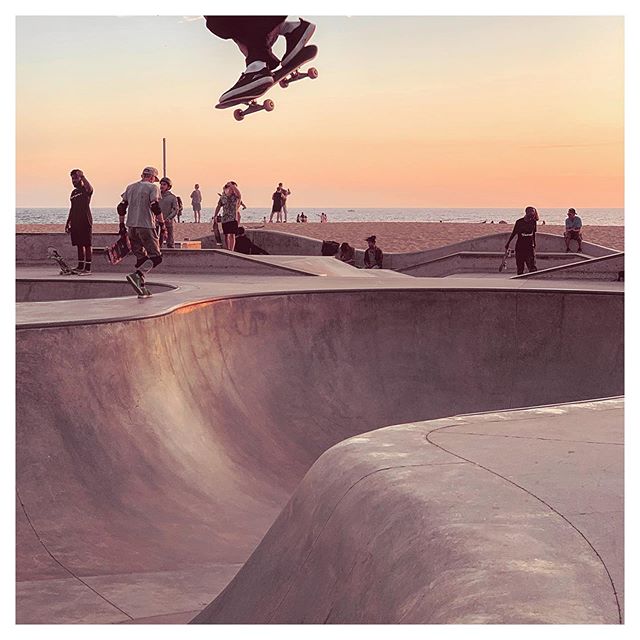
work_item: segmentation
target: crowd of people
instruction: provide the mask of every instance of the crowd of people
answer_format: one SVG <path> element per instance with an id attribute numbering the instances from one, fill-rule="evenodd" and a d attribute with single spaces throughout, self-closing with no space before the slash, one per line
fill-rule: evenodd
<path id="1" fill-rule="evenodd" d="M 146 274 L 162 262 L 161 246 L 165 243 L 168 248 L 174 248 L 174 222 L 179 222 L 182 214 L 182 202 L 180 197 L 172 193 L 172 180 L 165 176 L 160 179 L 156 167 L 148 166 L 143 169 L 140 180 L 127 185 L 117 207 L 120 234 L 127 238 L 132 252 L 136 256 L 135 271 L 126 278 L 142 296 L 151 295 L 145 285 Z M 69 173 L 73 187 L 70 197 L 70 210 L 65 225 L 65 232 L 70 234 L 72 245 L 77 247 L 78 264 L 71 272 L 78 275 L 90 275 L 92 264 L 92 218 L 90 204 L 93 193 L 93 187 L 81 169 L 74 169 Z M 220 220 L 224 237 L 224 246 L 227 250 L 256 255 L 268 253 L 248 239 L 241 224 L 241 208 L 246 208 L 236 181 L 228 181 L 223 187 L 212 218 L 213 232 Z M 539 217 L 536 207 L 527 206 L 523 217 L 517 219 L 504 248 L 508 251 L 513 238 L 517 236 L 515 253 L 518 276 L 524 272 L 525 265 L 530 272 L 537 270 L 535 253 L 537 224 Z M 577 241 L 577 251 L 582 252 L 582 221 L 574 208 L 568 208 L 564 231 L 565 251 L 569 253 L 571 240 Z M 292 192 L 280 182 L 272 196 L 273 205 L 269 222 L 276 216 L 276 222 L 287 221 L 286 200 Z M 347 243 L 324 242 L 322 255 L 333 255 L 342 262 L 355 266 L 355 249 Z M 376 235 L 366 238 L 368 247 L 364 253 L 363 261 L 365 269 L 382 269 L 384 254 L 376 243 Z M 202 207 L 202 193 L 196 183 L 190 197 L 195 221 L 199 223 Z M 307 222 L 307 216 L 303 212 L 296 217 L 296 222 Z M 323 211 L 320 222 L 328 221 Z M 330 253 L 325 253 L 324 246 L 331 246 Z"/>

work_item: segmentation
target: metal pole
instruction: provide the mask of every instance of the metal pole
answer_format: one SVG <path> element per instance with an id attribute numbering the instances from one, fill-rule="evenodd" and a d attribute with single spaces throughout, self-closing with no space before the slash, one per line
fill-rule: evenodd
<path id="1" fill-rule="evenodd" d="M 163 152 L 163 177 L 166 177 L 166 138 L 162 138 Z"/>

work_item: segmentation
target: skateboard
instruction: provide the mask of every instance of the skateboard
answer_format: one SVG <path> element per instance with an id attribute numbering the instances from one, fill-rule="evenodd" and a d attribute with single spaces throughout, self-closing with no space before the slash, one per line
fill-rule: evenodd
<path id="1" fill-rule="evenodd" d="M 138 294 L 138 298 L 147 298 L 152 296 L 152 294 L 146 285 L 141 286 L 140 288 L 128 274 L 126 277 L 127 282 L 131 285 L 134 290 Z"/>
<path id="2" fill-rule="evenodd" d="M 503 256 L 501 263 L 498 270 L 501 272 L 505 269 L 507 264 L 507 260 L 512 254 L 512 250 L 510 249 L 506 249 Z"/>
<path id="3" fill-rule="evenodd" d="M 106 258 L 110 264 L 115 265 L 122 261 L 123 258 L 130 253 L 131 249 L 129 237 L 125 234 L 119 236 L 118 240 L 112 245 L 106 248 Z"/>
<path id="4" fill-rule="evenodd" d="M 216 219 L 213 223 L 213 229 L 215 240 L 218 246 L 222 247 L 223 245 L 220 230 L 219 224 Z"/>
<path id="5" fill-rule="evenodd" d="M 54 247 L 48 247 L 48 258 L 53 260 L 57 263 L 60 268 L 60 275 L 70 275 L 74 274 L 73 270 L 69 267 L 62 257 Z"/>
<path id="6" fill-rule="evenodd" d="M 219 103 L 216 108 L 223 109 L 243 104 L 247 105 L 247 109 L 238 109 L 234 110 L 234 118 L 238 121 L 242 121 L 245 116 L 262 110 L 271 111 L 275 108 L 275 104 L 272 99 L 267 99 L 258 104 L 257 99 L 262 96 L 274 86 L 278 84 L 283 88 L 287 88 L 291 82 L 299 81 L 307 77 L 315 80 L 318 76 L 318 71 L 313 67 L 309 68 L 306 72 L 299 71 L 300 67 L 316 57 L 318 48 L 314 45 L 308 45 L 302 49 L 286 66 L 279 69 L 274 72 L 274 83 L 266 88 L 259 94 L 253 98 L 245 98 Z"/>
<path id="7" fill-rule="evenodd" d="M 216 242 L 219 247 L 223 246 L 218 218 L 215 214 L 212 220 L 212 226 L 215 239 Z M 217 194 L 220 196 L 223 194 Z"/>

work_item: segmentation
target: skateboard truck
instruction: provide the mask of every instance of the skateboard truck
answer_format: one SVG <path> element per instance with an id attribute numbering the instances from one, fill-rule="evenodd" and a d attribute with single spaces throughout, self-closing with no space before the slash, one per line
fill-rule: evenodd
<path id="1" fill-rule="evenodd" d="M 318 76 L 318 72 L 315 67 L 311 67 L 305 72 L 300 72 L 299 70 L 295 70 L 287 76 L 283 78 L 279 81 L 279 85 L 283 88 L 287 88 L 291 82 L 299 81 L 307 77 L 311 79 L 316 79 Z"/>
<path id="2" fill-rule="evenodd" d="M 261 104 L 254 100 L 244 103 L 248 105 L 246 109 L 236 109 L 233 114 L 235 119 L 238 121 L 242 121 L 246 115 L 259 111 L 263 110 L 268 111 L 272 111 L 275 107 L 273 100 L 269 99 L 265 99 Z"/>

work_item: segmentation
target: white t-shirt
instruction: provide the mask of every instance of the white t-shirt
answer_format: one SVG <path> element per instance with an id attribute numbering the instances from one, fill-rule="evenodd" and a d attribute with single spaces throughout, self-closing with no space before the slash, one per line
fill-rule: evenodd
<path id="1" fill-rule="evenodd" d="M 126 190 L 122 195 L 123 200 L 128 203 L 126 223 L 127 227 L 142 227 L 151 229 L 155 228 L 155 216 L 151 210 L 150 207 L 153 202 L 158 202 L 161 198 L 161 194 L 159 184 L 143 181 L 138 181 L 127 186 Z"/>

